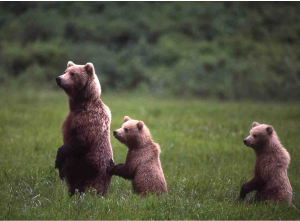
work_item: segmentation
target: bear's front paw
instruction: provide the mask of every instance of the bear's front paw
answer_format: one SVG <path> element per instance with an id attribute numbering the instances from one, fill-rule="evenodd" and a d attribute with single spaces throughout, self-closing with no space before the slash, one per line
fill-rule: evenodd
<path id="1" fill-rule="evenodd" d="M 56 160 L 55 163 L 55 169 L 60 169 L 62 165 L 62 163 L 58 160 Z"/>

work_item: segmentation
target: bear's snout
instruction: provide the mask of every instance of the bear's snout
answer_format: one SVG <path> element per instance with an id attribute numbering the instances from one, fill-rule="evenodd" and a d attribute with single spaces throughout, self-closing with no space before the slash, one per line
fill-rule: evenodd
<path id="1" fill-rule="evenodd" d="M 117 135 L 117 131 L 115 131 L 117 130 L 113 131 L 113 135 L 116 136 Z"/>
<path id="2" fill-rule="evenodd" d="M 116 131 L 113 131 L 113 136 L 118 140 L 119 140 L 121 143 L 123 139 L 122 136 L 119 136 L 122 134 L 118 133 L 118 130 L 114 130 Z"/>
<path id="3" fill-rule="evenodd" d="M 56 80 L 57 85 L 60 86 L 61 84 L 61 78 L 59 77 L 57 77 Z"/>
<path id="4" fill-rule="evenodd" d="M 247 140 L 245 139 L 244 138 L 243 142 L 246 146 L 247 144 Z"/>

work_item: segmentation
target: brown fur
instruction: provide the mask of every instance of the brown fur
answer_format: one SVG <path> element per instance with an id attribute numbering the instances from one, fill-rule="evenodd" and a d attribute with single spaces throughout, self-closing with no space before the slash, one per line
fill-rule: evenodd
<path id="1" fill-rule="evenodd" d="M 244 141 L 245 145 L 252 147 L 254 149 L 256 156 L 256 161 L 255 165 L 254 178 L 242 186 L 240 196 L 241 200 L 245 198 L 246 194 L 256 189 L 257 191 L 255 199 L 259 201 L 265 201 L 272 200 L 276 202 L 286 201 L 290 205 L 292 198 L 292 188 L 289 181 L 287 173 L 287 169 L 290 162 L 290 158 L 289 154 L 280 142 L 276 133 L 272 126 L 254 122 L 249 136 Z"/>
<path id="2" fill-rule="evenodd" d="M 123 127 L 115 131 L 114 130 L 114 135 L 120 142 L 125 144 L 129 149 L 126 160 L 125 164 L 120 164 L 113 166 L 107 168 L 107 172 L 111 175 L 117 175 L 123 177 L 123 178 L 132 180 L 132 183 L 134 191 L 140 194 L 145 195 L 148 193 L 155 193 L 159 194 L 167 192 L 167 184 L 164 176 L 159 157 L 161 151 L 159 145 L 153 141 L 149 130 L 146 126 L 142 121 L 132 120 L 128 117 L 125 117 Z"/>
<path id="3" fill-rule="evenodd" d="M 106 168 L 112 159 L 112 151 L 110 141 L 110 127 L 111 117 L 109 108 L 101 101 L 100 97 L 101 91 L 99 81 L 95 73 L 93 65 L 89 63 L 85 65 L 79 65 L 69 62 L 65 74 L 57 78 L 57 82 L 60 87 L 65 90 L 69 98 L 69 112 L 62 126 L 63 139 L 64 145 L 58 149 L 56 161 L 56 166 L 59 170 L 61 179 L 65 178 L 69 188 L 69 192 L 73 195 L 76 189 L 80 192 L 82 192 L 89 188 L 95 189 L 98 194 L 105 195 L 110 184 L 111 178 L 106 172 Z"/>

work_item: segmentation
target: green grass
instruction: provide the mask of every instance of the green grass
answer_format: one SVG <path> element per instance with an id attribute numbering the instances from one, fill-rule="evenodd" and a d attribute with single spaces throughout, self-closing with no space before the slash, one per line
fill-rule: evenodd
<path id="1" fill-rule="evenodd" d="M 57 149 L 62 143 L 61 126 L 68 109 L 67 99 L 63 91 L 53 92 L 12 93 L 1 91 L 0 98 L 0 169 L 0 219 L 300 219 L 300 164 L 299 160 L 300 104 L 237 102 L 220 103 L 216 101 L 202 101 L 204 100 L 146 97 L 137 95 L 103 94 L 102 99 L 110 107 L 112 114 L 111 131 L 120 127 L 125 115 L 144 121 L 152 133 L 154 140 L 160 144 L 162 150 L 161 160 L 170 193 L 161 197 L 149 196 L 143 198 L 133 193 L 130 182 L 114 176 L 107 197 L 97 197 L 94 192 L 89 192 L 69 198 L 65 183 L 59 180 L 58 172 L 53 169 Z M 238 195 L 242 183 L 251 179 L 255 159 L 253 151 L 243 145 L 242 140 L 247 136 L 253 121 L 270 124 L 274 126 L 283 144 L 291 155 L 289 174 L 294 196 L 292 205 L 270 203 L 266 205 L 258 204 L 238 203 L 234 200 Z M 112 144 L 116 163 L 124 162 L 128 150 L 112 137 Z"/>

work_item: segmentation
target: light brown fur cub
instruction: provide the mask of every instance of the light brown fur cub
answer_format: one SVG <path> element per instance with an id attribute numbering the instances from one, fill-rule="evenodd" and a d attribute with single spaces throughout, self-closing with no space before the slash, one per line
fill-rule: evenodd
<path id="1" fill-rule="evenodd" d="M 114 131 L 114 137 L 127 146 L 129 150 L 127 156 L 125 164 L 113 165 L 107 168 L 107 172 L 111 175 L 117 175 L 123 177 L 123 178 L 132 180 L 132 183 L 134 191 L 140 194 L 145 195 L 148 193 L 163 193 L 167 192 L 167 184 L 164 176 L 159 157 L 161 151 L 159 145 L 153 141 L 149 130 L 146 126 L 142 121 L 133 120 L 126 116 L 122 128 Z"/>
<path id="2" fill-rule="evenodd" d="M 252 128 L 248 137 L 244 139 L 244 144 L 252 148 L 256 155 L 256 161 L 255 165 L 254 178 L 242 186 L 240 193 L 240 199 L 244 199 L 248 193 L 256 189 L 257 191 L 255 199 L 259 201 L 266 201 L 271 200 L 277 202 L 285 201 L 290 205 L 292 198 L 292 188 L 289 181 L 287 173 L 287 169 L 290 162 L 290 158 L 289 154 L 283 146 L 282 146 L 276 133 L 272 126 L 255 122 L 254 121 Z"/>

